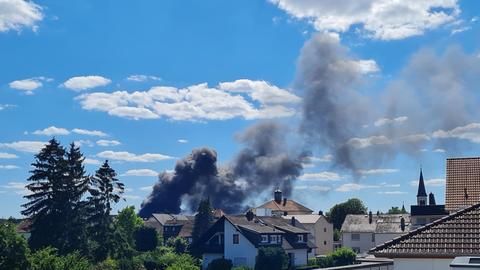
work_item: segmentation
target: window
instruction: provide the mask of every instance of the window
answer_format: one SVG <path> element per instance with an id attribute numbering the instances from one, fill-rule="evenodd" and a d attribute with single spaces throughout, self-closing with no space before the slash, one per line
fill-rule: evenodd
<path id="1" fill-rule="evenodd" d="M 271 238 L 271 242 L 273 243 L 277 243 L 278 239 L 277 241 L 277 235 L 272 235 Z"/>
<path id="2" fill-rule="evenodd" d="M 298 242 L 304 242 L 304 235 L 303 234 L 299 234 L 298 236 L 297 234 L 297 238 Z"/>
<path id="3" fill-rule="evenodd" d="M 268 235 L 261 235 L 261 242 L 264 243 L 268 243 Z"/>
<path id="4" fill-rule="evenodd" d="M 351 240 L 354 241 L 359 241 L 360 239 L 360 234 L 354 234 L 356 233 L 352 234 L 351 235 Z"/>
<path id="5" fill-rule="evenodd" d="M 239 234 L 233 234 L 233 244 L 239 244 Z"/>
<path id="6" fill-rule="evenodd" d="M 327 228 L 324 228 L 324 232 L 327 232 Z"/>
<path id="7" fill-rule="evenodd" d="M 372 238 L 372 242 L 375 242 L 375 235 L 373 232 L 371 238 Z"/>
<path id="8" fill-rule="evenodd" d="M 324 241 L 324 245 L 327 245 L 327 241 Z"/>

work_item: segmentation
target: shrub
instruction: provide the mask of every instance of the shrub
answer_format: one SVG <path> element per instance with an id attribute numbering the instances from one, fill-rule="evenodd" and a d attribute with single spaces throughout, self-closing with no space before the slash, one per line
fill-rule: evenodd
<path id="1" fill-rule="evenodd" d="M 324 257 L 320 257 L 316 259 L 316 264 L 317 262 L 318 267 L 323 268 L 333 267 L 334 266 L 334 262 L 332 257 L 330 253 L 329 255 L 328 255 Z"/>
<path id="2" fill-rule="evenodd" d="M 135 232 L 135 240 L 136 250 L 142 252 L 155 250 L 158 245 L 158 237 L 155 228 L 143 226 L 138 228 Z"/>
<path id="3" fill-rule="evenodd" d="M 15 227 L 14 223 L 8 222 L 0 224 L 0 269 L 7 269 L 16 270 L 29 269 L 29 264 L 28 257 L 30 253 L 26 240 L 15 232 Z"/>
<path id="4" fill-rule="evenodd" d="M 118 270 L 118 263 L 114 260 L 110 258 L 107 258 L 107 259 L 97 264 L 93 267 L 92 266 L 91 270 Z"/>
<path id="5" fill-rule="evenodd" d="M 167 246 L 172 247 L 175 253 L 179 254 L 187 252 L 189 244 L 188 243 L 184 238 L 180 237 L 176 237 L 168 239 L 167 244 Z"/>
<path id="6" fill-rule="evenodd" d="M 339 266 L 348 265 L 354 264 L 356 258 L 356 254 L 351 248 L 343 247 L 336 250 L 330 255 L 332 259 L 335 266 Z"/>
<path id="7" fill-rule="evenodd" d="M 231 270 L 231 269 L 233 265 L 231 260 L 220 258 L 221 259 L 216 259 L 210 262 L 210 263 L 207 268 L 207 270 Z"/>
<path id="8" fill-rule="evenodd" d="M 252 268 L 245 266 L 236 266 L 238 267 L 233 267 L 232 270 L 253 270 Z"/>
<path id="9" fill-rule="evenodd" d="M 262 247 L 258 250 L 258 254 L 256 257 L 255 270 L 280 270 L 288 265 L 288 257 L 283 248 L 279 247 Z"/>
<path id="10" fill-rule="evenodd" d="M 90 269 L 90 264 L 87 259 L 80 256 L 77 252 L 69 254 L 65 256 L 59 256 L 57 253 L 57 249 L 51 247 L 47 247 L 32 254 L 31 259 L 31 270 L 86 270 Z M 105 269 L 103 268 L 97 268 L 100 269 Z"/>

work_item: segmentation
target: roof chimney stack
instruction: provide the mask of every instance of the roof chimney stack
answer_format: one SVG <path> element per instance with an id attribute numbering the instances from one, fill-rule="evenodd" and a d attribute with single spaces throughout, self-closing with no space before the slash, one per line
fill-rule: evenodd
<path id="1" fill-rule="evenodd" d="M 323 216 L 323 211 L 320 210 L 318 213 L 318 215 Z"/>
<path id="2" fill-rule="evenodd" d="M 283 206 L 286 206 L 287 202 L 287 198 L 283 198 Z"/>
<path id="3" fill-rule="evenodd" d="M 371 211 L 370 210 L 368 215 L 369 223 L 370 225 L 373 221 L 373 215 Z"/>
<path id="4" fill-rule="evenodd" d="M 282 191 L 278 189 L 276 191 L 275 189 L 274 195 L 274 199 L 277 204 L 280 204 L 282 201 Z"/>
<path id="5" fill-rule="evenodd" d="M 400 221 L 401 224 L 400 225 L 402 231 L 405 231 L 405 219 L 402 217 Z"/>
<path id="6" fill-rule="evenodd" d="M 292 216 L 291 221 L 291 225 L 295 227 L 296 226 L 296 222 L 295 217 Z"/>
<path id="7" fill-rule="evenodd" d="M 254 217 L 254 214 L 252 210 L 250 210 L 246 213 L 246 217 L 248 221 L 252 221 Z"/>
<path id="8" fill-rule="evenodd" d="M 436 205 L 434 194 L 431 192 L 429 194 L 429 205 Z"/>

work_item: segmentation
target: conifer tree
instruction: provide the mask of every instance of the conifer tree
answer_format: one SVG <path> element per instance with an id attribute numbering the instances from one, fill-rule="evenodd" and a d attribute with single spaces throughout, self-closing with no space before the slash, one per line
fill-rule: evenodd
<path id="1" fill-rule="evenodd" d="M 200 245 L 199 241 L 201 237 L 210 227 L 213 223 L 213 209 L 211 206 L 209 198 L 201 200 L 198 207 L 197 214 L 195 215 L 193 231 L 192 232 L 192 248 L 191 250 L 194 255 L 199 256 L 199 246 Z"/>

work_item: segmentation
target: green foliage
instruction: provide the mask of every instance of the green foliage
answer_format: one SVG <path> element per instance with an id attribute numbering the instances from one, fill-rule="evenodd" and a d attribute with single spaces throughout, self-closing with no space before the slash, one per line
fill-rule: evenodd
<path id="1" fill-rule="evenodd" d="M 26 240 L 15 232 L 15 224 L 7 222 L 0 224 L 0 269 L 4 269 L 19 270 L 27 269 L 29 265 L 28 257 L 30 252 Z"/>
<path id="2" fill-rule="evenodd" d="M 207 268 L 207 270 L 231 270 L 231 269 L 233 266 L 232 261 L 227 259 L 219 258 L 221 259 L 216 259 L 210 262 Z"/>
<path id="3" fill-rule="evenodd" d="M 192 235 L 193 240 L 191 249 L 192 253 L 196 255 L 196 256 L 200 256 L 199 245 L 200 245 L 199 241 L 201 236 L 208 230 L 213 223 L 213 209 L 211 206 L 210 201 L 207 197 L 207 199 L 201 200 L 198 207 L 197 213 L 195 216 L 194 225 Z"/>
<path id="4" fill-rule="evenodd" d="M 334 229 L 333 236 L 333 240 L 336 241 L 340 241 L 341 235 L 341 231 L 338 229 Z"/>
<path id="5" fill-rule="evenodd" d="M 176 236 L 178 237 L 171 238 L 167 241 L 166 245 L 173 248 L 174 252 L 178 254 L 185 253 L 188 251 L 189 243 L 184 238 L 180 237 Z"/>
<path id="6" fill-rule="evenodd" d="M 119 232 L 126 240 L 131 247 L 135 247 L 135 234 L 136 230 L 142 226 L 143 222 L 141 218 L 136 215 L 134 206 L 129 206 L 120 211 L 115 221 L 116 228 Z"/>
<path id="7" fill-rule="evenodd" d="M 316 259 L 316 263 L 319 268 L 326 268 L 335 266 L 333 258 L 330 253 L 329 255 L 328 255 L 324 257 L 320 257 Z"/>
<path id="8" fill-rule="evenodd" d="M 343 203 L 337 204 L 331 208 L 329 212 L 326 215 L 331 222 L 332 222 L 335 229 L 340 229 L 345 219 L 348 214 L 367 214 L 367 209 L 361 200 L 353 198 Z"/>
<path id="9" fill-rule="evenodd" d="M 403 206 L 401 209 L 398 207 L 392 207 L 388 210 L 388 214 L 406 214 L 407 212 Z"/>
<path id="10" fill-rule="evenodd" d="M 116 261 L 110 258 L 107 258 L 107 259 L 97 264 L 93 267 L 92 266 L 91 270 L 117 270 L 119 269 L 118 264 Z"/>
<path id="11" fill-rule="evenodd" d="M 137 251 L 141 251 L 142 252 L 155 250 L 158 245 L 158 234 L 155 228 L 144 226 L 140 226 L 142 227 L 137 228 L 134 235 L 135 241 L 135 247 Z"/>
<path id="12" fill-rule="evenodd" d="M 262 247 L 258 249 L 258 254 L 256 257 L 255 270 L 280 270 L 288 265 L 288 261 L 289 261 L 288 257 L 283 248 L 279 247 Z"/>
<path id="13" fill-rule="evenodd" d="M 177 254 L 170 250 L 172 249 L 158 249 L 154 251 L 146 253 L 141 257 L 147 270 L 165 269 L 187 269 L 198 270 L 199 268 L 198 266 L 199 264 L 197 260 L 191 256 L 187 254 Z"/>
<path id="14" fill-rule="evenodd" d="M 349 265 L 354 264 L 356 258 L 356 254 L 351 248 L 343 247 L 338 249 L 337 249 L 329 255 L 332 259 L 334 264 L 334 266 L 338 266 Z"/>
<path id="15" fill-rule="evenodd" d="M 232 270 L 253 270 L 252 268 L 245 266 L 236 266 L 238 267 L 233 267 Z"/>
<path id="16" fill-rule="evenodd" d="M 86 258 L 81 257 L 77 252 L 72 253 L 65 256 L 59 256 L 56 249 L 51 247 L 47 247 L 36 252 L 30 257 L 31 263 L 31 270 L 89 270 L 91 266 L 89 262 Z"/>

